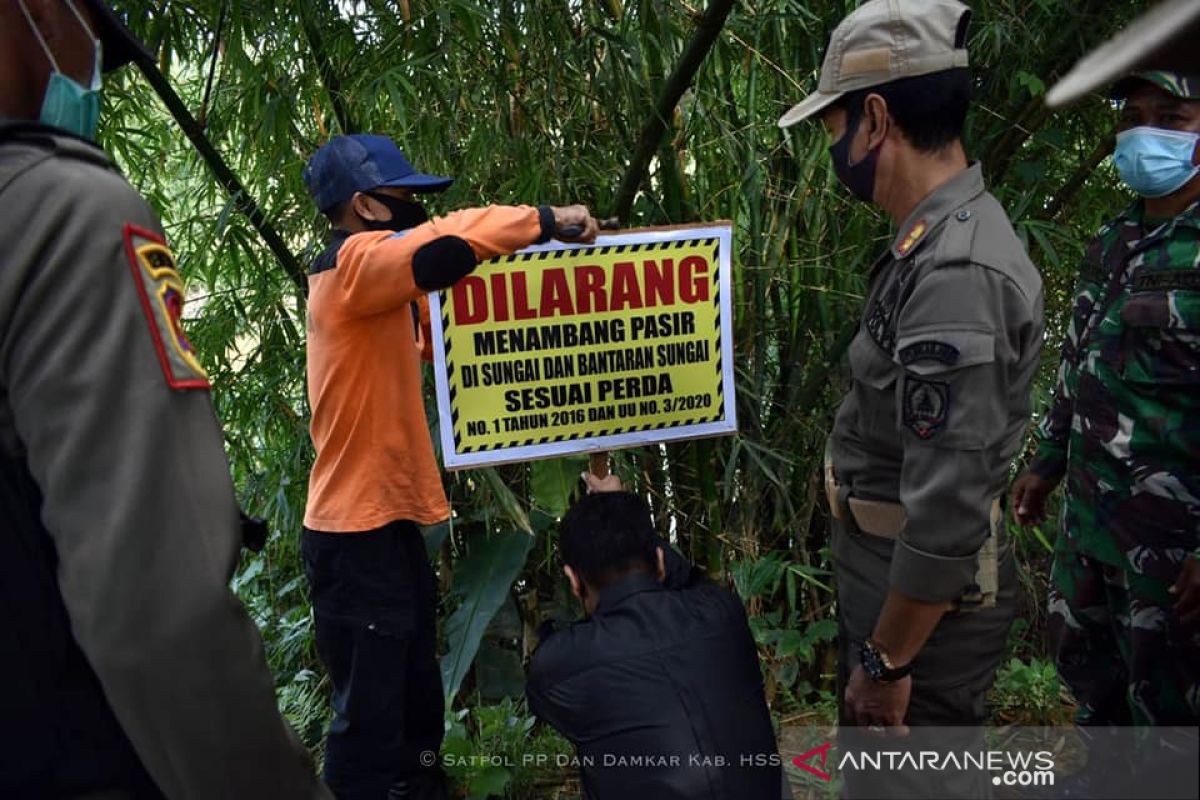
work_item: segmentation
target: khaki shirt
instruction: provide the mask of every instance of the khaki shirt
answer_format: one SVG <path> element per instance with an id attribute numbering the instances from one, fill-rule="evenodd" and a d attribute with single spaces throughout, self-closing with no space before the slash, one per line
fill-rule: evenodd
<path id="1" fill-rule="evenodd" d="M 4 525 L 14 519 L 34 520 L 32 535 L 51 538 L 57 557 L 58 586 L 73 632 L 122 728 L 157 786 L 170 798 L 330 798 L 314 772 L 309 755 L 279 713 L 258 630 L 229 587 L 241 543 L 238 511 L 223 443 L 203 370 L 181 328 L 182 284 L 154 213 L 94 145 L 31 124 L 7 130 L 0 124 L 0 232 L 7 248 L 0 269 L 0 460 L 17 465 L 41 494 L 18 507 L 0 507 L 0 534 L 17 535 Z"/>
<path id="2" fill-rule="evenodd" d="M 901 227 L 891 247 L 873 266 L 864 320 L 848 351 L 854 381 L 837 414 L 831 443 L 835 476 L 856 497 L 901 503 L 908 519 L 891 555 L 890 586 L 906 595 L 927 602 L 954 600 L 973 583 L 978 553 L 990 533 L 990 506 L 1006 489 L 1009 464 L 1020 446 L 1030 415 L 1030 386 L 1039 361 L 1043 335 L 1043 293 L 1041 279 L 1000 205 L 984 188 L 980 166 L 975 163 L 926 197 Z"/>

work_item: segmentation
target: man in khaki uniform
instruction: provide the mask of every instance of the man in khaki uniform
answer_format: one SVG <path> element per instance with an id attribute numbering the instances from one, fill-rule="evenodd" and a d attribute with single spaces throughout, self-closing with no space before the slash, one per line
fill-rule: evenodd
<path id="1" fill-rule="evenodd" d="M 0 760 L 0 797 L 106 800 L 326 800 L 331 796 L 315 775 L 311 759 L 278 710 L 259 632 L 228 586 L 242 539 L 236 500 L 206 375 L 182 328 L 183 286 L 161 228 L 153 212 L 94 143 L 102 70 L 149 57 L 100 0 L 4 0 L 0 5 L 0 224 L 6 252 L 0 263 L 0 618 L 0 716 L 4 729 Z"/>
<path id="2" fill-rule="evenodd" d="M 965 46 L 970 10 L 954 0 L 869 0 L 835 28 L 820 76 L 819 89 L 782 117 L 783 128 L 819 113 L 833 141 L 830 152 L 839 178 L 860 199 L 883 208 L 898 226 L 894 241 L 872 268 L 863 322 L 849 350 L 853 384 L 834 421 L 827 475 L 834 529 L 833 552 L 838 584 L 840 683 L 844 688 L 843 724 L 877 726 L 972 724 L 985 720 L 984 697 L 999 663 L 1014 610 L 1014 570 L 1001 522 L 1008 465 L 1020 446 L 1030 412 L 1029 390 L 1043 339 L 1042 283 L 998 202 L 985 190 L 979 164 L 968 162 L 961 139 L 971 89 Z M 846 775 L 851 792 L 859 795 L 854 775 Z M 940 790 L 962 795 L 963 787 L 948 785 Z"/>

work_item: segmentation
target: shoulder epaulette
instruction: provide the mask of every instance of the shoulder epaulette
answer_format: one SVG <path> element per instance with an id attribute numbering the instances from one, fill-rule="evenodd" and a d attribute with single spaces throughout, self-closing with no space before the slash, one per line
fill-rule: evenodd
<path id="1" fill-rule="evenodd" d="M 937 243 L 938 247 L 934 262 L 937 266 L 946 266 L 959 265 L 972 262 L 977 228 L 977 211 L 970 207 L 976 204 L 971 202 L 951 212 L 941 223 L 941 233 Z"/>

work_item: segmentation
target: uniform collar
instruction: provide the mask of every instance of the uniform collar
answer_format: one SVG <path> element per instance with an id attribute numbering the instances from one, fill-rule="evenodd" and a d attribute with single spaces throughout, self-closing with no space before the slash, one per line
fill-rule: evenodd
<path id="1" fill-rule="evenodd" d="M 892 257 L 898 261 L 911 254 L 929 233 L 953 211 L 982 194 L 985 189 L 980 162 L 972 162 L 966 168 L 938 187 L 922 200 L 899 228 L 890 250 Z"/>
<path id="2" fill-rule="evenodd" d="M 1168 226 L 1183 225 L 1189 227 L 1200 227 L 1200 199 L 1197 199 L 1177 216 L 1168 221 Z M 1143 199 L 1139 198 L 1119 214 L 1113 222 L 1118 223 L 1131 223 L 1141 225 L 1145 222 L 1145 203 Z"/>
<path id="3" fill-rule="evenodd" d="M 663 586 L 656 578 L 644 572 L 636 571 L 624 578 L 600 590 L 595 613 L 601 613 L 618 605 L 632 595 L 643 592 L 652 591 L 663 591 Z"/>

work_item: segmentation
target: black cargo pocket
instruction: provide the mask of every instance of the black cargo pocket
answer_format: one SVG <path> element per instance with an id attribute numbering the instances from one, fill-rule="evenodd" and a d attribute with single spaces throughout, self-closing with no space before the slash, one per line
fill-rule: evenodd
<path id="1" fill-rule="evenodd" d="M 1200 291 L 1187 289 L 1167 291 L 1135 291 L 1121 308 L 1120 315 L 1124 328 L 1122 343 L 1123 347 L 1122 379 L 1128 383 L 1161 386 L 1200 386 Z"/>

